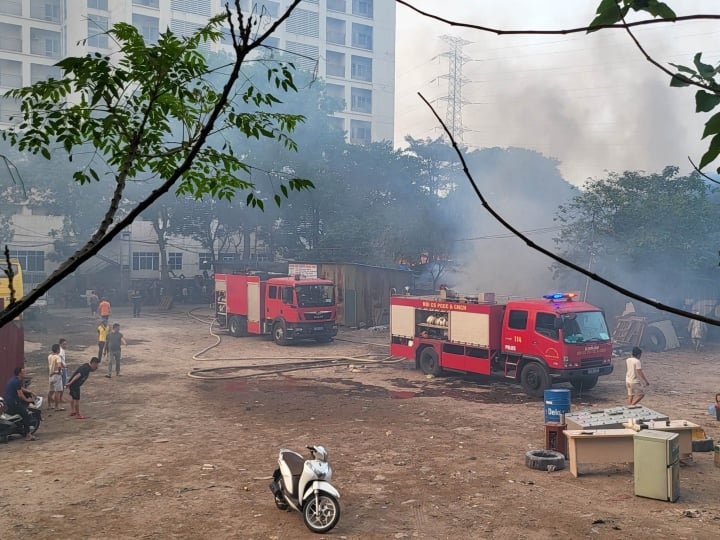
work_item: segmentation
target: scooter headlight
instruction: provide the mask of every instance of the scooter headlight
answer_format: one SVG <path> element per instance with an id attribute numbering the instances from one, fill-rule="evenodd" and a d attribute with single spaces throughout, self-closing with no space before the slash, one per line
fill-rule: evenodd
<path id="1" fill-rule="evenodd" d="M 316 461 L 309 461 L 308 465 L 310 469 L 317 478 L 321 480 L 329 479 L 331 476 L 331 469 L 328 463 L 324 462 Z"/>

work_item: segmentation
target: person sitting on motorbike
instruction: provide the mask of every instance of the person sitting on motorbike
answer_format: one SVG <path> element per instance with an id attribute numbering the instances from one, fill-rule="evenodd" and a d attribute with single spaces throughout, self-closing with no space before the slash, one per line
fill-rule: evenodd
<path id="1" fill-rule="evenodd" d="M 30 431 L 30 414 L 27 409 L 27 405 L 34 402 L 35 396 L 33 393 L 23 388 L 23 382 L 25 375 L 25 371 L 24 367 L 16 367 L 13 372 L 15 376 L 9 380 L 6 386 L 4 397 L 6 402 L 8 415 L 19 414 L 23 420 L 23 424 L 25 440 L 30 441 L 36 440 L 36 438 Z"/>

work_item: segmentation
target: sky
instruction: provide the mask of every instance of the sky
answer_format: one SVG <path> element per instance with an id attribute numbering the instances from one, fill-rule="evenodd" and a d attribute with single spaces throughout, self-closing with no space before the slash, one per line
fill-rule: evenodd
<path id="1" fill-rule="evenodd" d="M 690 172 L 689 155 L 697 165 L 707 145 L 700 138 L 709 113 L 695 113 L 694 89 L 669 87 L 669 77 L 648 63 L 623 30 L 606 30 L 587 35 L 582 33 L 565 36 L 499 36 L 475 30 L 460 29 L 422 17 L 399 3 L 397 7 L 395 146 L 403 147 L 406 134 L 416 138 L 438 138 L 443 132 L 427 106 L 416 96 L 419 91 L 436 107 L 442 119 L 446 118 L 448 89 L 448 44 L 440 38 L 445 35 L 465 39 L 462 94 L 463 143 L 470 148 L 511 147 L 530 148 L 557 160 L 564 179 L 579 187 L 588 180 L 606 177 L 609 171 L 641 170 L 654 173 L 669 165 L 678 165 L 683 171 Z M 411 0 L 416 7 L 448 19 L 504 29 L 564 29 L 586 25 L 593 19 L 599 0 Z M 635 34 L 651 56 L 666 66 L 670 63 L 692 65 L 694 53 L 703 51 L 703 61 L 716 65 L 720 59 L 720 20 L 680 23 L 664 23 L 636 29 Z M 716 0 L 666 0 L 679 16 L 698 13 L 720 14 L 720 3 Z M 714 167 L 707 167 L 704 172 L 714 172 Z"/>

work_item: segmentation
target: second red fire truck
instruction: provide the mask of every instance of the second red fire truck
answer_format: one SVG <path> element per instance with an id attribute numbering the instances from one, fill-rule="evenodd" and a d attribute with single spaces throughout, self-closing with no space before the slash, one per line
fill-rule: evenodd
<path id="1" fill-rule="evenodd" d="M 245 336 L 251 334 L 269 334 L 278 345 L 285 345 L 291 341 L 311 339 L 321 342 L 329 341 L 337 334 L 336 307 L 333 283 L 329 280 L 294 277 L 269 277 L 258 274 L 239 275 L 231 274 L 215 274 L 216 317 L 219 324 L 235 336 Z"/>
<path id="2" fill-rule="evenodd" d="M 599 377 L 612 373 L 612 343 L 602 309 L 587 303 L 576 301 L 574 295 L 558 293 L 531 300 L 515 300 L 496 304 L 494 295 L 462 296 L 446 289 L 438 296 L 391 296 L 391 355 L 410 359 L 427 374 L 439 375 L 443 370 L 499 376 L 519 382 L 527 394 L 540 397 L 553 383 L 568 382 L 578 389 L 590 389 L 596 385 Z"/>

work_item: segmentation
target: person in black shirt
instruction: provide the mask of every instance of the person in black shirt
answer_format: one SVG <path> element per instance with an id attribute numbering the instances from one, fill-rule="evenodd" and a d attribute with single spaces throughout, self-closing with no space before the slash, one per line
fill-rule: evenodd
<path id="1" fill-rule="evenodd" d="M 27 408 L 28 404 L 33 403 L 35 395 L 23 388 L 23 380 L 25 375 L 25 371 L 24 367 L 16 367 L 13 372 L 14 376 L 7 383 L 4 397 L 7 407 L 7 413 L 11 415 L 18 414 L 22 417 L 25 439 L 29 441 L 36 440 L 36 437 L 30 431 L 30 414 Z"/>
<path id="2" fill-rule="evenodd" d="M 80 414 L 79 406 L 80 402 L 80 388 L 88 378 L 91 372 L 97 370 L 100 361 L 97 357 L 93 357 L 88 364 L 86 363 L 77 368 L 66 386 L 69 390 L 72 399 L 71 404 L 71 411 L 70 415 L 78 419 L 85 419 L 89 417 Z"/>

